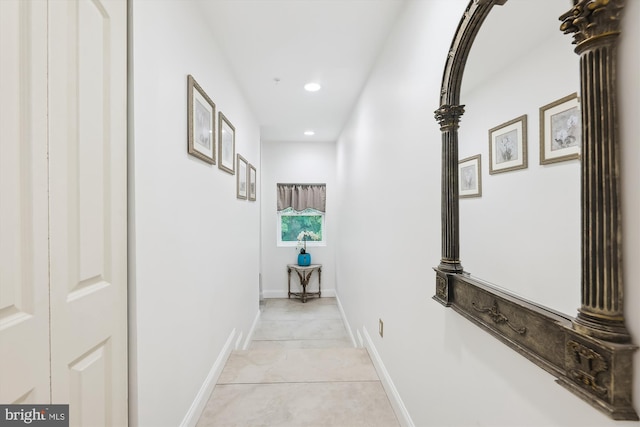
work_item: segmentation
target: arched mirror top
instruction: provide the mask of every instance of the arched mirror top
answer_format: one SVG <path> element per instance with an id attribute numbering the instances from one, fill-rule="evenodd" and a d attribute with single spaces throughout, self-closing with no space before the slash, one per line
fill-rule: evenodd
<path id="1" fill-rule="evenodd" d="M 471 1 L 467 7 L 459 24 L 448 54 L 443 75 L 440 103 L 441 106 L 451 106 L 458 105 L 460 101 L 460 93 L 462 78 L 466 62 L 468 56 L 474 40 L 484 21 L 494 5 L 503 5 L 508 0 L 479 0 L 477 1 Z"/>

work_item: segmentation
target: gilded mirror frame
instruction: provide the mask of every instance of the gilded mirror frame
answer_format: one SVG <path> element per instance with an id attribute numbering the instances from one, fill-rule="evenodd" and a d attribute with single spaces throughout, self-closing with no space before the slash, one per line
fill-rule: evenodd
<path id="1" fill-rule="evenodd" d="M 556 377 L 557 382 L 615 420 L 639 420 L 632 399 L 633 352 L 638 348 L 632 343 L 625 324 L 621 256 L 622 239 L 620 213 L 619 150 L 615 77 L 616 69 L 616 52 L 624 0 L 573 0 L 573 7 L 560 17 L 560 30 L 573 36 L 580 63 L 580 94 L 582 106 L 581 204 L 581 306 L 576 317 L 563 314 L 496 288 L 465 273 L 460 260 L 459 195 L 457 167 L 458 163 L 458 126 L 465 109 L 459 100 L 463 74 L 468 55 L 479 29 L 493 7 L 505 4 L 507 0 L 470 0 L 459 24 L 448 54 L 443 77 L 439 109 L 434 113 L 442 132 L 442 198 L 441 202 L 442 256 L 436 271 L 436 292 L 433 298 L 446 307 L 450 307 Z"/>

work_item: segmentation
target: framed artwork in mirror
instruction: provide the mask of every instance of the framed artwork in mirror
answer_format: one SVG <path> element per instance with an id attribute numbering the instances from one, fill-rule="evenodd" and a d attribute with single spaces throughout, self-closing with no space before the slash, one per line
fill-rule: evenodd
<path id="1" fill-rule="evenodd" d="M 257 180 L 256 167 L 249 163 L 248 168 L 249 173 L 248 182 L 248 201 L 256 201 L 257 184 Z"/>
<path id="2" fill-rule="evenodd" d="M 493 174 L 527 168 L 527 116 L 523 115 L 512 120 L 495 127 L 489 130 L 489 173 Z"/>
<path id="3" fill-rule="evenodd" d="M 215 104 L 196 81 L 192 75 L 188 75 L 188 153 L 210 164 L 215 164 Z"/>
<path id="4" fill-rule="evenodd" d="M 459 189 L 459 197 L 462 198 L 481 197 L 482 193 L 481 176 L 481 156 L 479 153 L 478 155 L 472 156 L 459 161 L 458 167 Z"/>
<path id="5" fill-rule="evenodd" d="M 544 106 L 540 108 L 540 164 L 546 164 L 564 161 L 579 158 L 582 137 L 581 132 L 581 115 L 579 99 L 576 92 Z"/>
<path id="6" fill-rule="evenodd" d="M 247 199 L 247 179 L 248 175 L 247 170 L 248 164 L 247 160 L 239 154 L 237 156 L 237 198 L 245 200 Z"/>
<path id="7" fill-rule="evenodd" d="M 219 112 L 218 129 L 219 134 L 218 137 L 218 168 L 231 174 L 235 174 L 235 167 L 234 163 L 235 155 L 235 128 L 222 112 Z"/>

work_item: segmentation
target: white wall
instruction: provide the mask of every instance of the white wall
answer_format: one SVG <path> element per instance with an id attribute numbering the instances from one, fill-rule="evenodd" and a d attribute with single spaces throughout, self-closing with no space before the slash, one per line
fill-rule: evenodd
<path id="1" fill-rule="evenodd" d="M 335 231 L 337 206 L 336 169 L 336 142 L 262 142 L 261 185 L 262 200 L 261 229 L 261 256 L 262 292 L 264 298 L 278 298 L 287 297 L 287 275 L 286 264 L 296 264 L 298 251 L 295 247 L 277 247 L 276 243 L 278 222 L 276 188 L 277 183 L 326 183 L 326 203 L 325 230 L 326 246 L 308 247 L 307 252 L 311 254 L 311 263 L 322 264 L 322 296 L 335 296 L 335 247 L 338 237 Z M 317 287 L 316 275 L 314 275 L 307 290 L 315 291 Z M 297 278 L 292 276 L 292 292 L 300 290 Z"/>
<path id="2" fill-rule="evenodd" d="M 638 423 L 614 422 L 554 382 L 554 378 L 457 314 L 431 300 L 435 290 L 435 275 L 432 269 L 440 260 L 440 206 L 441 134 L 432 112 L 437 108 L 444 61 L 459 19 L 467 4 L 466 0 L 416 0 L 408 2 L 338 143 L 338 232 L 340 236 L 336 253 L 336 279 L 339 297 L 354 333 L 370 341 L 387 370 L 415 426 L 630 426 Z M 628 324 L 636 343 L 640 338 L 640 313 L 633 308 L 640 306 L 640 288 L 631 275 L 639 273 L 635 260 L 640 259 L 639 230 L 640 205 L 637 188 L 639 181 L 640 158 L 637 145 L 639 106 L 637 73 L 640 52 L 638 27 L 627 24 L 619 53 L 625 57 L 618 82 L 626 88 L 620 92 L 624 190 L 625 272 Z M 625 22 L 636 22 L 640 17 L 640 2 L 627 2 Z M 635 354 L 635 407 L 640 410 L 640 355 Z M 376 332 L 379 317 L 384 320 L 385 334 L 381 339 Z M 375 206 L 375 211 L 365 216 L 358 213 Z M 358 243 L 359 251 L 352 251 L 353 241 Z"/>
<path id="3" fill-rule="evenodd" d="M 131 426 L 175 426 L 188 419 L 196 399 L 206 399 L 206 382 L 215 371 L 216 358 L 247 337 L 258 310 L 259 244 L 259 203 L 236 200 L 236 178 L 187 154 L 187 75 L 191 73 L 236 129 L 236 151 L 255 164 L 260 163 L 259 126 L 243 98 L 195 1 L 136 1 L 132 4 L 133 70 L 133 137 L 130 155 L 130 241 Z"/>

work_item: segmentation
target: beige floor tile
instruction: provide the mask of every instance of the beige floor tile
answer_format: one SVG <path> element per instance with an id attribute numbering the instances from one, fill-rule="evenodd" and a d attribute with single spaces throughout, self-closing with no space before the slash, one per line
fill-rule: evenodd
<path id="1" fill-rule="evenodd" d="M 201 427 L 238 427 L 242 426 L 297 427 L 356 427 L 360 426 L 379 427 L 395 427 L 399 425 L 380 382 L 365 382 L 315 383 L 279 384 L 217 385 L 197 425 Z"/>
<path id="2" fill-rule="evenodd" d="M 395 427 L 399 425 L 366 349 L 354 348 L 345 328 L 335 298 L 315 298 L 303 303 L 298 299 L 280 299 L 267 299 L 261 302 L 261 316 L 248 351 L 234 351 L 228 360 L 197 425 L 201 427 L 265 426 L 274 427 L 356 427 L 360 426 Z"/>
<path id="3" fill-rule="evenodd" d="M 276 300 L 277 302 L 266 304 L 261 316 L 262 320 L 298 320 L 321 319 L 341 319 L 341 315 L 334 299 L 330 299 L 335 303 L 330 304 L 324 303 L 325 298 L 310 300 L 306 303 L 296 300 Z"/>
<path id="4" fill-rule="evenodd" d="M 312 339 L 340 339 L 346 337 L 346 331 L 342 319 L 308 319 L 304 320 L 261 320 L 254 333 L 253 340 L 289 340 Z"/>
<path id="5" fill-rule="evenodd" d="M 333 349 L 281 349 L 234 351 L 228 360 L 218 380 L 218 384 L 241 383 L 311 382 L 352 381 L 376 381 L 378 377 L 366 350 L 362 348 L 335 348 Z"/>
<path id="6" fill-rule="evenodd" d="M 249 350 L 287 348 L 355 348 L 351 340 L 347 338 L 343 338 L 341 339 L 332 339 L 316 340 L 312 339 L 292 340 L 254 340 L 249 344 Z"/>

